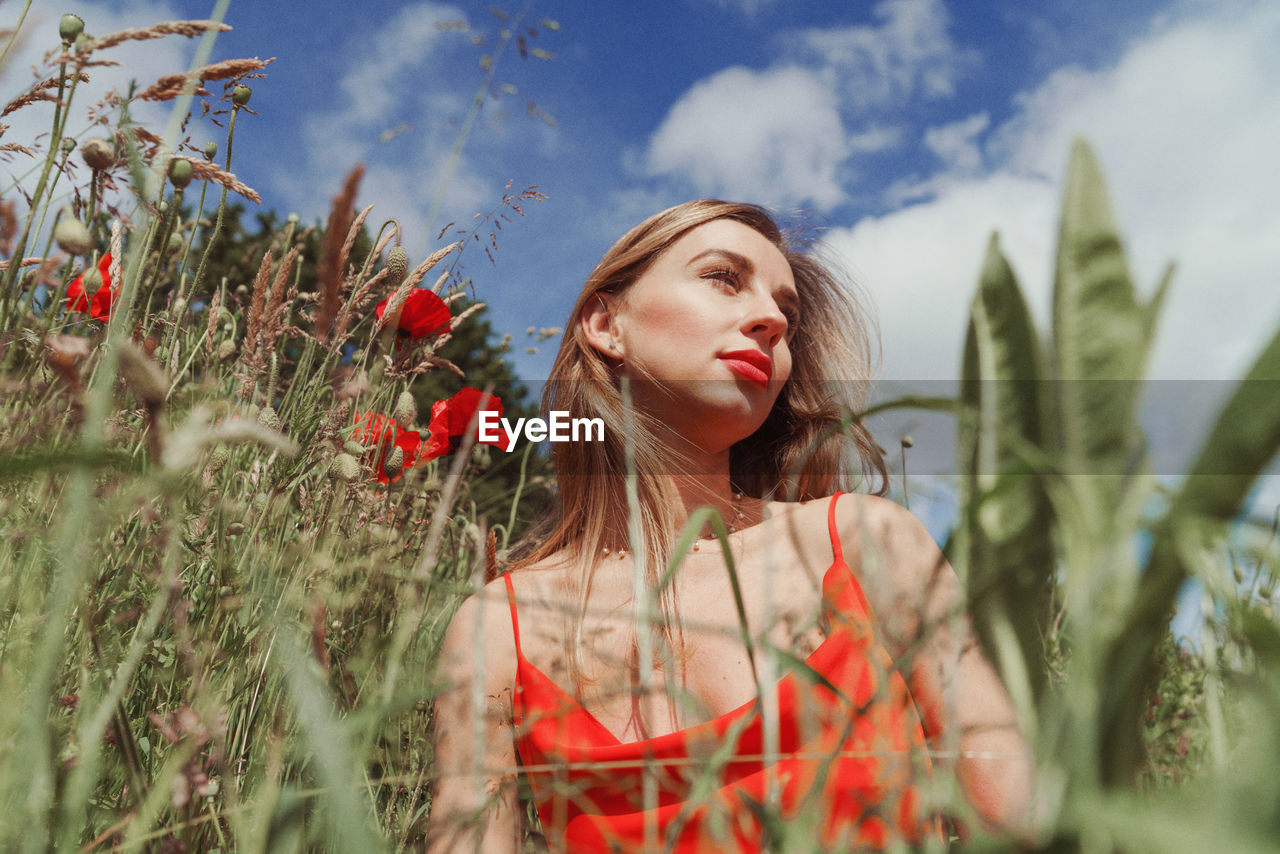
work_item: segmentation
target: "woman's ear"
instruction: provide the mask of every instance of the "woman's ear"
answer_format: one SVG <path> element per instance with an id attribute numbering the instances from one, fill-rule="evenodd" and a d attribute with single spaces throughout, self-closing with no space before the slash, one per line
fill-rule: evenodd
<path id="1" fill-rule="evenodd" d="M 615 294 L 598 292 L 588 300 L 581 311 L 580 322 L 584 337 L 594 348 L 609 359 L 621 360 L 624 355 L 623 347 L 617 336 L 619 300 Z"/>

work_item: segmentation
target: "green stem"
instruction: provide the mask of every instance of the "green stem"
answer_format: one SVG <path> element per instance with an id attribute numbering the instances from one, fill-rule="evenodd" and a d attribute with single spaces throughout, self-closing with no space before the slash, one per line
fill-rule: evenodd
<path id="1" fill-rule="evenodd" d="M 15 41 L 25 19 L 27 13 L 31 6 L 32 0 L 27 0 L 16 23 L 9 34 L 2 51 L 0 51 L 0 67 L 3 67 L 11 48 Z"/>
<path id="2" fill-rule="evenodd" d="M 203 277 L 209 256 L 217 239 L 221 232 L 228 190 L 224 185 L 222 189 L 214 229 L 206 245 L 193 282 L 193 293 L 197 289 Z M 225 170 L 229 172 L 231 164 L 233 139 L 236 120 L 239 110 L 239 105 L 233 106 L 228 128 L 225 164 Z"/>
<path id="3" fill-rule="evenodd" d="M 69 92 L 66 85 L 66 63 L 62 63 L 59 70 L 59 84 L 48 153 L 34 193 L 31 198 L 31 206 L 21 235 L 10 258 L 21 260 L 26 250 L 33 223 L 56 159 L 60 151 L 60 143 L 66 115 L 78 75 L 73 80 Z M 11 263 L 0 286 L 0 328 L 7 327 L 11 297 L 19 266 Z M 64 94 L 68 95 L 64 105 Z"/>

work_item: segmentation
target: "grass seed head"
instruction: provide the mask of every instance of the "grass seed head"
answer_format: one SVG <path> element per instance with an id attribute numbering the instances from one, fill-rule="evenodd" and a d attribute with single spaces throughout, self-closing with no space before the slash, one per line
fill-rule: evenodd
<path id="1" fill-rule="evenodd" d="M 168 391 L 168 382 L 161 368 L 139 347 L 131 341 L 125 340 L 119 344 L 119 367 L 121 375 L 140 402 L 149 408 L 154 408 L 163 403 Z"/>
<path id="2" fill-rule="evenodd" d="M 64 213 L 54 230 L 54 238 L 59 248 L 71 255 L 84 255 L 91 249 L 92 241 L 88 229 L 68 211 Z"/>
<path id="3" fill-rule="evenodd" d="M 83 143 L 80 147 L 80 153 L 85 163 L 92 169 L 96 171 L 109 169 L 116 164 L 116 153 L 113 144 L 106 139 L 98 138 L 91 138 Z"/>
<path id="4" fill-rule="evenodd" d="M 273 430 L 279 430 L 281 426 L 280 420 L 274 408 L 270 406 L 266 406 L 258 413 L 258 422 L 263 426 Z"/>

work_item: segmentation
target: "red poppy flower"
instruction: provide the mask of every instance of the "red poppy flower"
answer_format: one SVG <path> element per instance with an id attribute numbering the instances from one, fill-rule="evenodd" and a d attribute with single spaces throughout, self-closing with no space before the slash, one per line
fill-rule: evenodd
<path id="1" fill-rule="evenodd" d="M 425 459 L 433 459 L 456 450 L 467 430 L 483 396 L 483 391 L 467 386 L 448 399 L 433 404 L 429 426 L 430 434 L 422 453 Z M 499 427 L 497 440 L 479 442 L 506 449 L 510 444 L 508 434 Z M 502 415 L 503 407 L 500 398 L 491 394 L 483 409 Z"/>
<path id="2" fill-rule="evenodd" d="M 451 316 L 448 308 L 441 298 L 427 289 L 416 288 L 411 290 L 400 311 L 400 315 L 396 323 L 397 331 L 414 339 L 418 339 L 435 334 L 443 334 L 450 331 Z M 376 317 L 381 320 L 390 299 L 390 295 L 377 304 L 375 309 Z"/>
<path id="3" fill-rule="evenodd" d="M 386 484 L 402 476 L 398 473 L 395 478 L 389 478 L 385 468 L 386 461 L 396 446 L 403 451 L 403 471 L 413 467 L 417 462 L 421 445 L 421 436 L 417 431 L 401 429 L 393 418 L 379 413 L 365 412 L 356 419 L 355 428 L 351 436 L 352 440 L 365 446 L 367 451 L 374 453 L 373 468 L 379 482 Z"/>
<path id="4" fill-rule="evenodd" d="M 94 320 L 109 321 L 112 301 L 114 295 L 109 270 L 112 260 L 110 252 L 103 255 L 97 266 L 103 283 L 91 299 L 86 297 L 83 285 L 83 272 L 70 283 L 66 296 L 68 309 L 74 311 L 88 312 Z"/>

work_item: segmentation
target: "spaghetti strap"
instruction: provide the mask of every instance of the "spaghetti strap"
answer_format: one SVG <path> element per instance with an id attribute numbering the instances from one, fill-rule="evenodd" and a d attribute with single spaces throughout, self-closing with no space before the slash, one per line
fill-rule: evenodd
<path id="1" fill-rule="evenodd" d="M 840 563 L 844 563 L 842 548 L 836 524 L 836 505 L 838 498 L 844 493 L 838 492 L 832 496 L 829 504 L 828 523 L 830 536 L 835 562 Z"/>
<path id="2" fill-rule="evenodd" d="M 503 575 L 506 585 L 510 608 L 516 652 L 518 658 L 522 658 L 521 648 L 516 605 L 513 585 L 509 571 Z"/>

